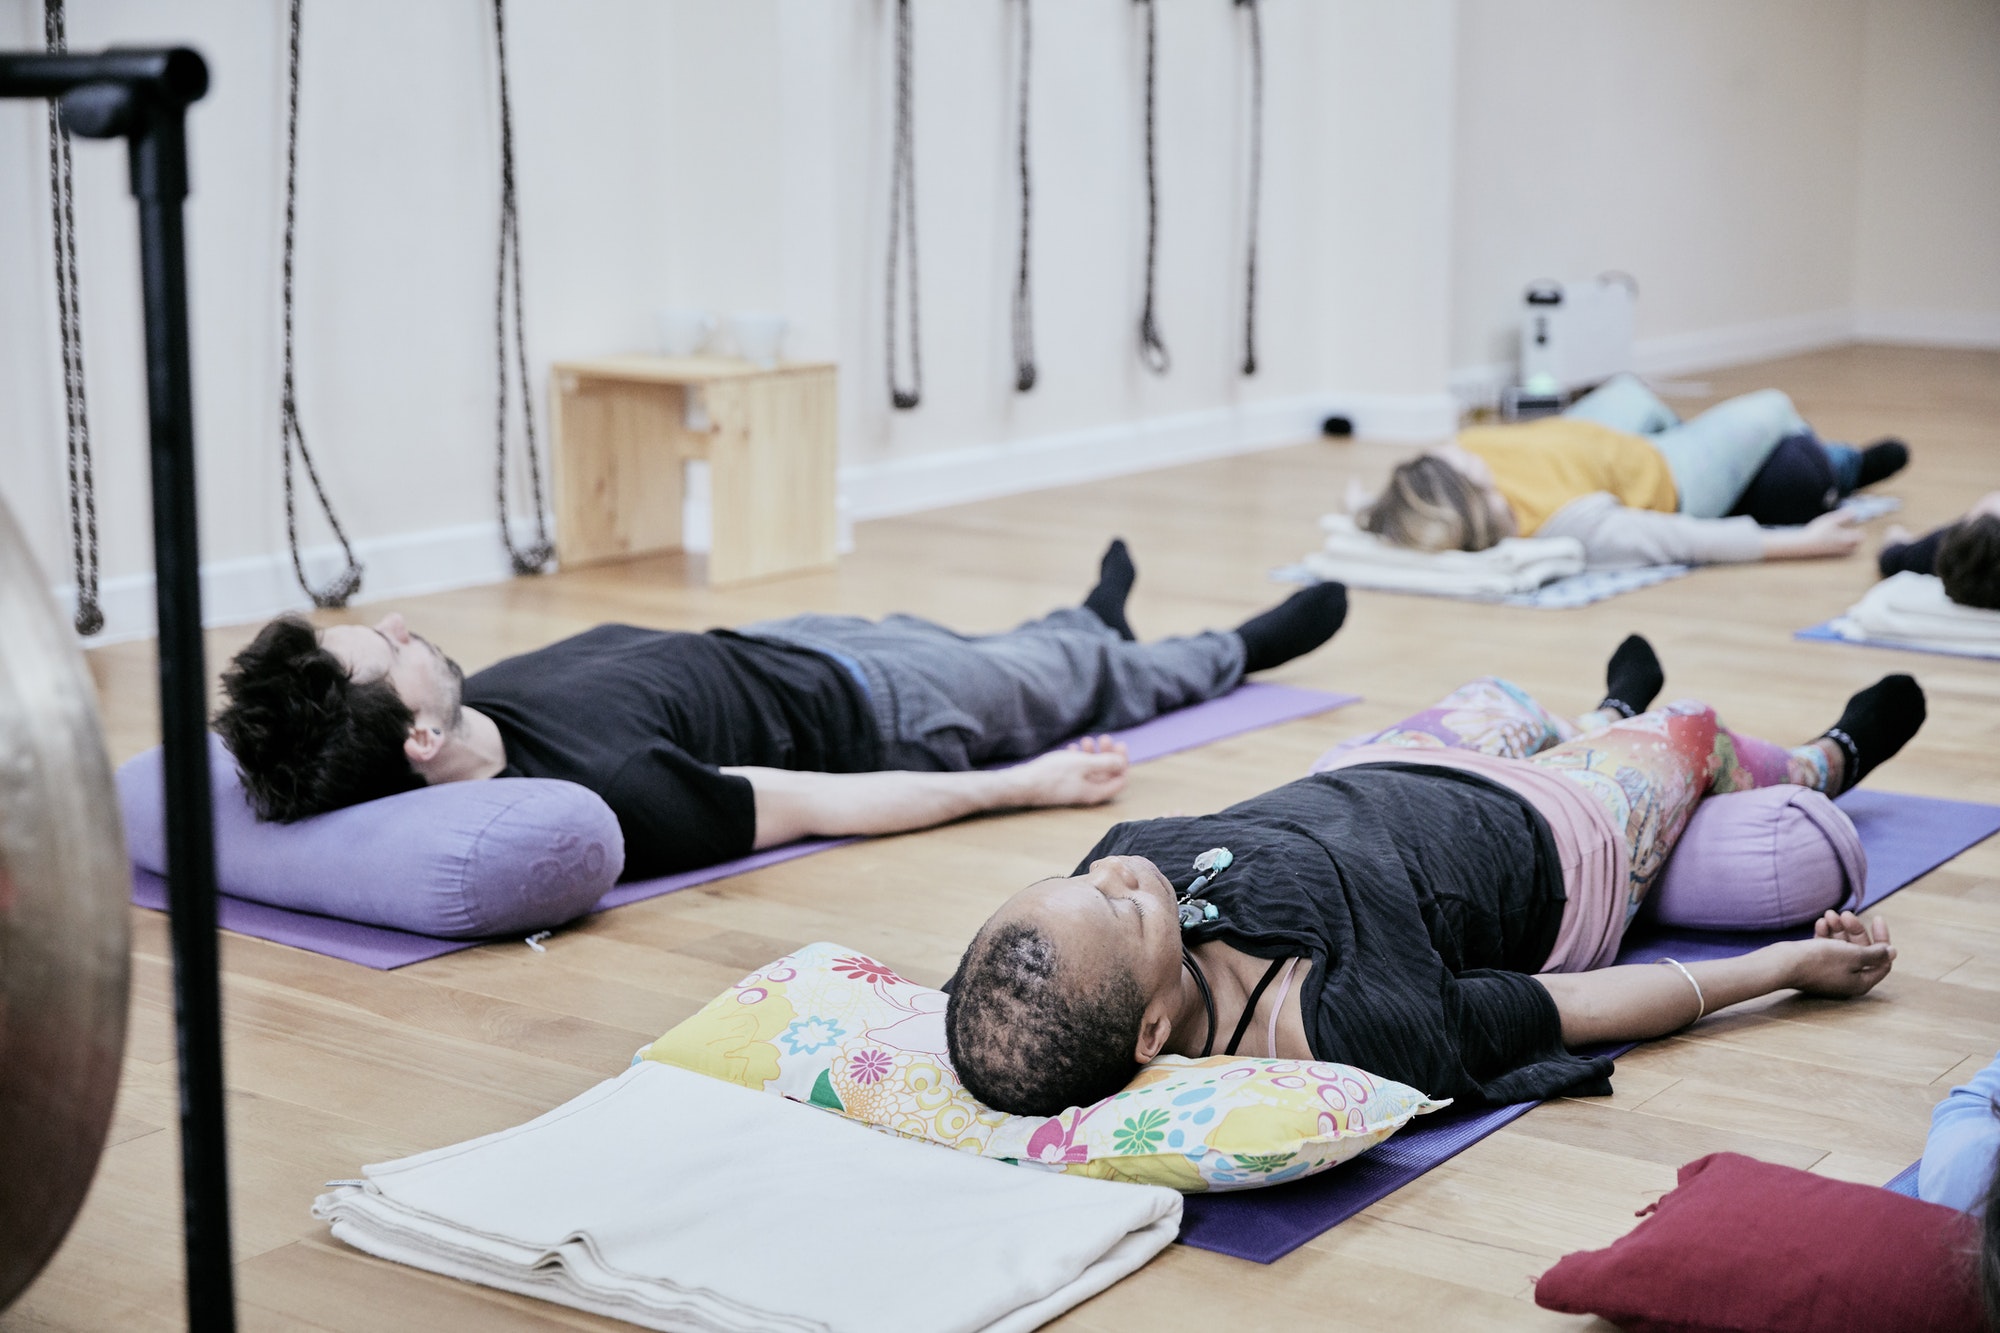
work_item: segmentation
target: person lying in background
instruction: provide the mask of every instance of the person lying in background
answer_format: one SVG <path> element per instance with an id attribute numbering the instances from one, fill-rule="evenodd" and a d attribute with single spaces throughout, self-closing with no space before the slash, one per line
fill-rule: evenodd
<path id="1" fill-rule="evenodd" d="M 992 809 L 1104 803 L 1125 785 L 1124 747 L 1101 739 L 1043 754 L 1076 736 L 1124 728 L 1231 691 L 1245 674 L 1271 669 L 1327 642 L 1345 618 L 1345 590 L 1336 583 L 1305 590 L 1232 630 L 1138 643 L 1124 615 L 1136 571 L 1122 540 L 1103 555 L 1099 582 L 1084 602 L 1001 634 L 970 637 L 907 615 L 876 621 L 816 614 L 697 634 L 607 624 L 471 675 L 391 613 L 375 625 L 319 628 L 293 616 L 267 624 L 222 676 L 227 702 L 214 721 L 260 817 L 286 822 L 434 783 L 526 776 L 571 780 L 599 794 L 624 832 L 627 878 L 650 877 L 719 863 L 800 838 L 911 831 Z M 999 772 L 972 770 L 1038 756 Z"/>
<path id="2" fill-rule="evenodd" d="M 1156 1056 L 1227 1053 L 1351 1064 L 1438 1096 L 1497 1103 L 1608 1089 L 1611 1061 L 1570 1048 L 1665 1035 L 1729 1005 L 1787 988 L 1828 996 L 1863 995 L 1888 974 L 1894 957 L 1885 923 L 1828 911 L 1811 937 L 1712 962 L 1611 966 L 1623 935 L 1705 794 L 1789 782 L 1836 794 L 1853 786 L 1910 740 L 1924 720 L 1924 693 L 1909 676 L 1891 676 L 1853 696 L 1835 727 L 1792 749 L 1723 729 L 1711 708 L 1689 700 L 1642 712 L 1664 679 L 1650 645 L 1633 635 L 1611 659 L 1608 696 L 1580 729 L 1553 716 L 1515 686 L 1487 677 L 1389 730 L 1329 752 L 1309 776 L 1211 815 L 1151 819 L 1114 826 L 1069 877 L 1042 880 L 1016 893 L 980 928 L 948 986 L 947 1036 L 952 1064 L 972 1094 L 998 1111 L 1045 1116 L 1113 1094 Z M 1224 868 L 1199 884 L 1167 877 L 1191 865 Z"/>
<path id="3" fill-rule="evenodd" d="M 1847 555 L 1860 543 L 1859 526 L 1836 506 L 1852 490 L 1882 480 L 1905 466 L 1909 451 L 1900 441 L 1883 440 L 1865 449 L 1820 442 L 1784 393 L 1768 389 L 1726 401 L 1684 424 L 1635 377 L 1622 374 L 1582 398 L 1561 415 L 1512 425 L 1466 428 L 1455 441 L 1396 467 L 1383 491 L 1356 516 L 1360 527 L 1395 545 L 1422 550 L 1484 550 L 1508 536 L 1573 537 L 1583 544 L 1587 566 L 1600 569 L 1672 563 L 1702 564 Z M 1803 525 L 1794 530 L 1769 530 L 1768 525 Z"/>
<path id="4" fill-rule="evenodd" d="M 1961 1086 L 1954 1087 L 1933 1112 L 1932 1125 L 1919 1168 L 1918 1198 L 1969 1213 L 1981 1220 L 1980 1285 L 1990 1325 L 2000 1329 L 2000 1172 L 1996 1172 L 1996 1155 L 2000 1153 L 2000 1085 L 2000 1055 Z"/>
<path id="5" fill-rule="evenodd" d="M 1963 518 L 1917 538 L 1899 525 L 1889 528 L 1877 565 L 1885 579 L 1903 571 L 1938 576 L 1949 600 L 1962 606 L 2000 611 L 2000 491 L 1993 491 L 1972 506 Z"/>

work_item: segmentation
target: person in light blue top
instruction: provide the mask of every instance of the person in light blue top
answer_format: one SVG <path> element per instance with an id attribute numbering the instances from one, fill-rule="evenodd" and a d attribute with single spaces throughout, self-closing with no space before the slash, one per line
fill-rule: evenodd
<path id="1" fill-rule="evenodd" d="M 1918 1198 L 1977 1215 L 1984 1212 L 1995 1172 L 1996 1150 L 2000 1150 L 2000 1116 L 1996 1116 L 1995 1099 L 2000 1096 L 2000 1055 L 1962 1086 L 1955 1087 L 1934 1110 L 1932 1125 L 1919 1170 Z"/>

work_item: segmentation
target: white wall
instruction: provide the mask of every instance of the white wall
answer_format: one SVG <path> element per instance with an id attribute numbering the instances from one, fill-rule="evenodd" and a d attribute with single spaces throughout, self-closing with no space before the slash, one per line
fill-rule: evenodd
<path id="1" fill-rule="evenodd" d="M 1864 29 L 1862 0 L 1658 0 L 1613 5 L 1591 0 L 1465 0 L 1460 4 L 1452 356 L 1460 369 L 1513 363 L 1522 287 L 1535 278 L 1576 279 L 1615 269 L 1637 277 L 1639 349 L 1655 367 L 1733 360 L 1845 337 L 1851 304 Z"/>
<path id="2" fill-rule="evenodd" d="M 1287 442 L 1339 409 L 1377 436 L 1423 439 L 1449 428 L 1448 383 L 1508 359 L 1522 283 L 1621 268 L 1639 277 L 1642 365 L 1684 369 L 1876 333 L 1999 344 L 2000 0 L 1264 0 L 1268 68 L 1259 376 L 1239 376 L 1246 72 L 1242 10 L 1224 0 L 1160 0 L 1160 318 L 1175 368 L 1155 379 L 1134 356 L 1143 248 L 1139 7 L 1127 0 L 1037 0 L 1034 95 L 1036 390 L 1012 393 L 1008 319 L 1015 237 L 1012 3 L 917 0 L 915 127 L 926 401 L 910 414 L 888 410 L 883 362 L 892 0 L 510 0 L 532 385 L 539 410 L 549 360 L 646 348 L 659 305 L 780 311 L 792 319 L 791 355 L 840 362 L 844 494 L 861 517 Z M 314 0 L 306 14 L 298 321 L 301 410 L 335 504 L 368 563 L 367 600 L 503 576 L 491 485 L 497 141 L 489 11 L 483 0 Z M 285 559 L 277 439 L 283 8 L 273 0 L 96 0 L 71 12 L 74 46 L 185 40 L 209 55 L 215 88 L 191 115 L 195 194 L 188 209 L 204 539 L 212 617 L 243 620 L 303 602 Z M 8 102 L 0 114 L 0 488 L 54 581 L 67 569 L 59 375 L 40 108 Z M 143 633 L 150 624 L 150 556 L 132 212 L 116 147 L 76 145 L 84 317 L 112 632 Z M 38 5 L 0 6 L 0 45 L 39 45 Z M 327 529 L 309 513 L 305 540 L 324 549 Z"/>
<path id="3" fill-rule="evenodd" d="M 1014 246 L 1011 7 L 917 4 L 916 108 L 926 399 L 912 414 L 887 410 L 882 365 L 891 5 L 881 0 L 517 0 L 509 8 L 533 387 L 539 407 L 548 360 L 647 347 L 658 305 L 783 311 L 795 322 L 789 352 L 841 362 L 847 492 L 862 516 L 1299 438 L 1328 410 L 1351 411 L 1366 430 L 1420 437 L 1446 428 L 1452 1 L 1267 0 L 1267 149 L 1259 376 L 1239 377 L 1246 73 L 1240 11 L 1225 3 L 1160 5 L 1161 321 L 1176 364 L 1170 377 L 1147 376 L 1133 355 L 1143 237 L 1138 9 L 1128 0 L 1041 0 L 1035 11 L 1036 330 L 1042 380 L 1031 396 L 1012 393 L 1007 316 Z M 486 5 L 352 0 L 306 5 L 298 286 L 300 409 L 334 503 L 369 565 L 364 599 L 501 576 L 492 493 L 492 298 L 497 182 L 494 75 Z M 191 277 L 203 534 L 211 618 L 246 618 L 302 602 L 285 560 L 277 442 L 279 252 L 284 78 L 282 6 L 245 0 L 104 1 L 72 10 L 72 46 L 181 40 L 209 56 L 214 90 L 192 113 Z M 0 103 L 0 213 L 0 489 L 54 580 L 67 568 L 57 355 L 39 107 Z M 111 632 L 143 632 L 150 618 L 150 558 L 131 211 L 117 148 L 78 143 L 80 261 Z M 0 44 L 39 45 L 38 6 L 0 9 Z M 305 540 L 323 549 L 328 530 L 312 515 Z"/>
<path id="4" fill-rule="evenodd" d="M 1867 6 L 1855 296 L 1860 334 L 1878 339 L 2000 347 L 2000 4 L 1992 0 L 1869 0 Z"/>

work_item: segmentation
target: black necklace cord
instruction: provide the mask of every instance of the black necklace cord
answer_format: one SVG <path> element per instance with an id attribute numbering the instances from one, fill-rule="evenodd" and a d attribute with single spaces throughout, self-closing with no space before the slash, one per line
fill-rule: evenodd
<path id="1" fill-rule="evenodd" d="M 283 490 L 288 546 L 296 578 L 315 606 L 325 608 L 345 607 L 362 585 L 363 568 L 331 506 L 307 446 L 298 414 L 294 349 L 294 286 L 300 62 L 301 0 L 290 0 L 289 13 L 286 165 L 282 276 L 283 363 L 281 389 L 280 422 Z M 322 588 L 313 587 L 303 566 L 297 527 L 293 459 L 295 449 L 320 508 L 341 547 L 346 566 Z"/>
<path id="2" fill-rule="evenodd" d="M 88 637 L 102 631 L 104 619 L 99 601 L 99 556 L 93 464 L 87 410 L 80 314 L 80 290 L 77 273 L 70 137 L 58 114 L 56 98 L 48 101 L 50 189 L 55 281 L 63 362 L 68 502 L 76 596 L 73 624 L 77 634 Z M 45 49 L 53 55 L 67 52 L 65 0 L 44 0 Z"/>
<path id="3" fill-rule="evenodd" d="M 1163 375 L 1170 369 L 1171 359 L 1160 334 L 1156 318 L 1157 260 L 1159 204 L 1156 143 L 1157 17 L 1155 0 L 1135 0 L 1144 10 L 1144 98 L 1145 166 L 1147 193 L 1147 231 L 1143 305 L 1139 323 L 1139 352 L 1142 363 L 1155 375 Z"/>
<path id="4" fill-rule="evenodd" d="M 1191 951 L 1183 944 L 1183 966 L 1193 975 L 1203 1000 L 1206 1017 L 1206 1034 L 1199 1058 L 1207 1058 L 1212 1053 L 1217 1025 L 1217 1009 L 1209 983 Z"/>
<path id="5" fill-rule="evenodd" d="M 922 394 L 916 216 L 914 181 L 912 70 L 912 26 L 910 0 L 896 0 L 895 27 L 895 85 L 885 339 L 886 378 L 892 408 L 907 411 L 920 405 Z M 907 317 L 911 379 L 906 389 L 898 380 L 897 293 L 907 247 Z"/>
<path id="6" fill-rule="evenodd" d="M 1030 256 L 1031 212 L 1030 126 L 1031 0 L 1017 0 L 1019 13 L 1019 52 L 1017 149 L 1020 207 L 1020 220 L 1017 277 L 1012 310 L 1012 331 L 1016 392 L 1032 391 L 1037 379 L 1033 334 Z"/>
<path id="7" fill-rule="evenodd" d="M 493 0 L 500 121 L 501 171 L 500 221 L 495 308 L 497 377 L 496 436 L 496 496 L 501 539 L 516 575 L 543 573 L 556 554 L 548 532 L 525 343 L 518 208 L 503 0 Z M 527 470 L 530 482 L 536 537 L 525 549 L 516 546 L 509 523 L 507 505 L 508 322 L 506 317 L 510 284 L 513 310 L 512 337 L 520 384 Z"/>
<path id="8" fill-rule="evenodd" d="M 1247 12 L 1251 83 L 1250 128 L 1250 156 L 1248 178 L 1247 243 L 1245 282 L 1244 351 L 1241 373 L 1246 376 L 1256 375 L 1256 305 L 1258 286 L 1258 242 L 1261 194 L 1261 170 L 1263 150 L 1264 59 L 1259 0 L 1234 0 L 1235 4 Z"/>

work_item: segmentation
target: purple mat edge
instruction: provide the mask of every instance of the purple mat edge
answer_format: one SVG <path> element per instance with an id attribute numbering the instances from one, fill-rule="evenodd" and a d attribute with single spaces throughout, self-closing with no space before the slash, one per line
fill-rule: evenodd
<path id="1" fill-rule="evenodd" d="M 386 971 L 495 942 L 491 939 L 445 939 L 276 907 L 223 894 L 218 900 L 218 922 L 224 929 Z M 1304 719 L 1360 701 L 1361 696 L 1274 683 L 1250 682 L 1221 697 L 1171 713 L 1115 734 L 1130 748 L 1134 762 L 1146 762 L 1286 722 Z M 770 866 L 859 840 L 850 838 L 805 840 L 679 875 L 615 885 L 592 909 L 603 911 Z M 165 883 L 156 875 L 134 866 L 133 903 L 154 910 L 165 910 Z"/>
<path id="2" fill-rule="evenodd" d="M 1961 659 L 1994 662 L 2000 659 L 1988 655 L 1957 650 L 1864 640 L 1851 640 L 1830 629 L 1833 621 L 1829 620 L 1794 632 L 1792 637 L 1796 640 L 1831 643 L 1848 646 L 1953 657 Z"/>
<path id="3" fill-rule="evenodd" d="M 1464 1113 L 1442 1112 L 1330 1172 L 1268 1190 L 1186 1196 L 1180 1242 L 1259 1263 L 1271 1263 L 1385 1197 L 1540 1104 L 1528 1102 Z M 1869 879 L 1862 904 L 1871 907 L 2000 831 L 2000 806 L 1861 789 L 1841 799 L 1869 846 Z M 1801 929 L 1753 933 L 1655 931 L 1632 941 L 1620 953 L 1617 962 L 1654 961 L 1669 954 L 1688 962 L 1733 956 L 1781 939 L 1803 937 Z M 1913 809 L 1962 821 L 1950 836 L 1960 841 L 1943 849 L 1934 841 L 1915 855 L 1895 844 Z M 1384 1165 L 1376 1156 L 1395 1144 L 1397 1156 L 1424 1152 L 1433 1140 L 1440 1150 L 1419 1165 Z M 1894 829 L 1878 822 L 1900 812 L 1904 817 Z M 1633 1049 L 1630 1043 L 1607 1053 L 1617 1055 Z M 1898 882 L 1878 888 L 1877 884 L 1893 875 Z M 1934 831 L 1935 819 L 1924 821 L 1926 833 Z"/>
<path id="4" fill-rule="evenodd" d="M 1884 1184 L 1884 1189 L 1913 1198 L 1918 1198 L 1918 1180 L 1922 1161 L 1918 1159 Z"/>

